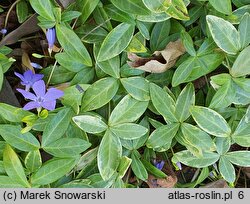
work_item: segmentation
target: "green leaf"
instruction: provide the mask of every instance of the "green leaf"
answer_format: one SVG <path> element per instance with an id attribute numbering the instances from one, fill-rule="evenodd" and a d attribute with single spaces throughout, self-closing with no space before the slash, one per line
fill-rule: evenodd
<path id="1" fill-rule="evenodd" d="M 135 16 L 130 14 L 131 13 L 127 13 L 122 11 L 113 5 L 111 4 L 107 4 L 109 5 L 105 5 L 104 8 L 108 16 L 114 20 L 120 22 L 125 22 L 131 24 L 135 24 Z"/>
<path id="2" fill-rule="evenodd" d="M 234 182 L 236 178 L 235 174 L 235 170 L 234 167 L 230 162 L 225 156 L 222 156 L 219 161 L 219 170 L 222 176 L 227 182 L 232 183 Z"/>
<path id="3" fill-rule="evenodd" d="M 155 13 L 161 13 L 167 10 L 167 8 L 165 6 L 165 2 L 168 2 L 165 0 L 157 0 L 153 1 L 149 0 L 142 0 L 145 6 L 151 11 Z"/>
<path id="4" fill-rule="evenodd" d="M 109 125 L 112 126 L 123 123 L 128 123 L 133 122 L 136 120 L 144 113 L 148 106 L 148 102 L 146 101 L 140 101 L 133 99 L 130 95 L 126 95 L 117 105 L 112 112 L 109 118 Z"/>
<path id="5" fill-rule="evenodd" d="M 120 159 L 120 163 L 117 170 L 118 173 L 120 178 L 123 178 L 125 175 L 127 171 L 131 164 L 132 161 L 133 160 L 125 156 L 124 156 Z"/>
<path id="6" fill-rule="evenodd" d="M 250 38 L 249 34 L 250 30 L 250 15 L 249 13 L 245 13 L 239 25 L 239 29 L 240 39 L 241 47 L 242 49 L 248 46 L 250 42 Z"/>
<path id="7" fill-rule="evenodd" d="M 44 185 L 49 184 L 57 180 L 62 177 L 66 174 L 69 173 L 79 160 L 79 158 L 54 158 L 56 159 L 52 159 L 43 164 L 43 165 L 36 173 L 31 176 L 31 181 L 33 185 Z"/>
<path id="8" fill-rule="evenodd" d="M 92 145 L 88 142 L 82 139 L 76 138 L 62 138 L 60 139 L 55 141 L 43 147 L 44 150 L 50 154 L 56 157 L 60 157 L 64 158 L 69 157 L 74 157 L 78 155 L 83 152 L 91 146 Z"/>
<path id="9" fill-rule="evenodd" d="M 152 30 L 150 38 L 150 47 L 152 51 L 152 52 L 160 50 L 163 50 L 166 46 L 168 38 L 167 38 L 169 34 L 171 26 L 170 21 L 171 20 L 167 20 L 165 21 L 156 23 Z"/>
<path id="10" fill-rule="evenodd" d="M 98 62 L 105 61 L 114 57 L 120 54 L 129 44 L 132 39 L 135 27 L 133 25 L 125 23 L 121 23 L 116 27 L 107 35 L 102 44 L 98 54 L 97 59 Z"/>
<path id="11" fill-rule="evenodd" d="M 166 174 L 157 168 L 149 162 L 147 160 L 143 159 L 142 158 L 142 162 L 145 167 L 147 170 L 149 172 L 155 176 L 159 178 L 166 178 L 167 176 Z"/>
<path id="12" fill-rule="evenodd" d="M 117 91 L 119 87 L 119 83 L 118 80 L 111 77 L 107 77 L 99 80 L 94 83 L 88 88 L 83 97 L 82 102 L 81 110 L 86 112 L 87 111 L 94 110 L 99 108 L 106 104 L 113 98 Z"/>
<path id="13" fill-rule="evenodd" d="M 107 130 L 100 144 L 98 151 L 97 159 L 99 172 L 104 180 L 107 180 L 111 178 L 116 171 L 119 165 L 122 154 L 122 148 L 121 144 L 120 139 L 109 130 Z"/>
<path id="14" fill-rule="evenodd" d="M 27 18 L 29 13 L 28 12 L 28 6 L 26 1 L 25 0 L 21 0 L 23 1 L 18 2 L 16 6 L 16 10 L 19 24 L 20 23 L 23 23 Z"/>
<path id="15" fill-rule="evenodd" d="M 146 144 L 148 148 L 151 148 L 156 149 L 164 146 L 167 149 L 169 149 L 172 143 L 172 140 L 176 134 L 179 128 L 179 124 L 177 123 L 173 123 L 171 124 L 162 126 L 158 128 L 153 131 L 148 139 L 147 143 Z"/>
<path id="16" fill-rule="evenodd" d="M 131 77 L 127 78 L 122 78 L 121 81 L 122 84 L 128 93 L 135 99 L 141 101 L 148 101 L 150 100 L 149 91 L 149 84 L 147 80 L 145 78 L 141 77 Z"/>
<path id="17" fill-rule="evenodd" d="M 140 155 L 137 151 L 133 151 L 131 156 L 132 160 L 131 167 L 133 171 L 137 178 L 142 179 L 140 180 L 146 181 L 148 178 L 148 174 L 146 170 L 146 169 L 143 164 L 140 160 L 138 154 Z"/>
<path id="18" fill-rule="evenodd" d="M 202 169 L 202 170 L 198 178 L 194 184 L 195 185 L 189 187 L 194 188 L 201 183 L 208 177 L 210 172 L 209 173 L 209 168 L 207 167 L 203 168 Z"/>
<path id="19" fill-rule="evenodd" d="M 184 31 L 183 32 L 182 30 L 181 35 L 182 42 L 187 52 L 192 56 L 196 56 L 196 49 L 195 51 L 193 41 L 192 39 L 190 35 L 188 35 L 190 34 Z"/>
<path id="20" fill-rule="evenodd" d="M 139 15 L 135 16 L 137 17 L 137 20 L 144 22 L 160 22 L 165 21 L 171 18 L 168 14 L 164 12 L 165 13 L 154 13 L 152 12 L 148 15 Z"/>
<path id="21" fill-rule="evenodd" d="M 196 157 L 191 153 L 189 151 L 185 150 L 186 151 L 181 151 L 173 155 L 175 156 L 171 159 L 177 161 L 178 161 L 188 166 L 197 168 L 201 168 L 209 166 L 213 164 L 218 160 L 220 156 L 216 153 L 210 152 L 204 152 L 203 156 L 201 157 Z"/>
<path id="22" fill-rule="evenodd" d="M 43 0 L 29 0 L 30 3 L 32 7 L 36 12 L 37 13 L 48 21 L 55 21 L 55 19 L 53 11 L 53 6 L 50 0 L 45 1 Z"/>
<path id="23" fill-rule="evenodd" d="M 39 150 L 37 150 L 29 152 L 25 158 L 25 165 L 28 170 L 32 173 L 37 171 L 42 165 L 42 160 L 41 155 Z"/>
<path id="24" fill-rule="evenodd" d="M 151 13 L 150 12 L 145 6 L 141 0 L 129 0 L 125 1 L 115 0 L 111 0 L 111 3 L 119 9 L 129 14 L 143 15 L 147 15 Z"/>
<path id="25" fill-rule="evenodd" d="M 62 13 L 61 20 L 63 22 L 65 22 L 70 21 L 81 16 L 81 13 L 77 11 L 65 11 Z"/>
<path id="26" fill-rule="evenodd" d="M 59 42 L 64 49 L 67 54 L 74 58 L 78 61 L 80 61 L 87 66 L 92 66 L 92 61 L 90 56 L 87 50 L 83 44 L 80 39 L 75 33 L 72 29 L 60 24 L 56 26 L 57 37 Z"/>
<path id="27" fill-rule="evenodd" d="M 30 187 L 29 181 L 28 183 L 24 170 L 24 169 L 19 159 L 17 154 L 15 152 L 11 147 L 11 146 L 7 144 L 3 152 L 3 159 L 5 171 L 6 171 L 9 177 L 24 187 Z"/>
<path id="28" fill-rule="evenodd" d="M 218 11 L 224 14 L 228 15 L 232 14 L 232 9 L 231 0 L 225 0 L 221 1 L 215 0 L 209 0 L 209 3 Z"/>
<path id="29" fill-rule="evenodd" d="M 232 152 L 228 152 L 225 156 L 230 162 L 236 165 L 244 167 L 250 167 L 250 151 L 236 151 Z"/>
<path id="30" fill-rule="evenodd" d="M 240 77 L 245 76 L 250 74 L 250 65 L 249 67 L 250 59 L 250 46 L 248 46 L 241 52 L 235 61 L 232 68 L 230 72 L 233 77 Z"/>
<path id="31" fill-rule="evenodd" d="M 183 123 L 181 126 L 181 130 L 183 135 L 186 140 L 192 144 L 192 146 L 198 149 L 201 156 L 203 153 L 201 152 L 206 151 L 212 151 L 215 149 L 215 145 L 212 140 L 212 139 L 207 133 L 196 127 L 192 125 L 187 123 Z"/>
<path id="32" fill-rule="evenodd" d="M 120 60 L 119 56 L 117 56 L 115 57 L 105 61 L 99 62 L 97 62 L 97 64 L 101 69 L 103 71 L 107 74 L 113 77 L 118 79 L 119 77 L 120 79 Z"/>
<path id="33" fill-rule="evenodd" d="M 221 18 L 215 16 L 209 15 L 206 16 L 206 17 L 209 28 L 213 38 L 217 45 L 224 51 L 229 54 L 236 55 L 237 53 L 240 49 L 240 43 L 239 34 L 235 27 L 230 23 Z"/>
<path id="34" fill-rule="evenodd" d="M 137 139 L 141 137 L 147 133 L 148 131 L 148 129 L 140 125 L 132 123 L 121 123 L 123 124 L 118 124 L 110 127 L 110 132 L 111 130 L 114 134 L 122 139 L 130 140 Z"/>
<path id="35" fill-rule="evenodd" d="M 249 147 L 250 145 L 250 108 L 248 108 L 246 113 L 242 118 L 239 123 L 235 131 L 232 136 L 233 140 L 238 144 L 244 147 Z"/>
<path id="36" fill-rule="evenodd" d="M 193 106 L 190 110 L 191 113 L 194 119 L 200 128 L 212 135 L 220 137 L 227 137 L 231 134 L 231 130 L 229 126 L 226 121 L 220 114 L 213 110 L 205 107 L 197 106 Z"/>
<path id="37" fill-rule="evenodd" d="M 0 188 L 22 188 L 25 187 L 14 180 L 7 176 L 0 176 Z"/>
<path id="38" fill-rule="evenodd" d="M 16 148 L 23 151 L 31 151 L 36 150 L 40 148 L 40 144 L 38 140 L 32 134 L 28 132 L 23 134 L 21 132 L 21 126 L 9 125 L 5 124 L 7 125 L 0 125 L 0 134 L 4 139 L 7 143 Z"/>
<path id="39" fill-rule="evenodd" d="M 145 47 L 146 42 L 144 36 L 139 32 L 135 34 L 132 39 L 126 50 L 127 52 L 132 53 L 130 52 L 135 53 L 143 53 L 147 52 L 147 48 Z"/>
<path id="40" fill-rule="evenodd" d="M 150 83 L 150 94 L 152 102 L 157 111 L 164 117 L 166 121 L 171 122 L 176 122 L 178 121 L 175 115 L 175 103 L 171 96 L 165 91 L 154 83 Z"/>
<path id="41" fill-rule="evenodd" d="M 42 139 L 42 147 L 44 147 L 53 142 L 57 140 L 63 136 L 67 129 L 70 123 L 73 112 L 71 108 L 65 108 L 61 110 L 46 124 L 43 134 Z"/>
<path id="42" fill-rule="evenodd" d="M 0 103 L 0 116 L 7 120 L 7 121 L 14 122 L 21 122 L 23 118 L 30 115 L 34 115 L 34 114 L 28 111 L 21 109 L 23 108 L 18 108 L 4 103 Z"/>
<path id="43" fill-rule="evenodd" d="M 75 122 L 78 127 L 85 131 L 89 133 L 100 133 L 106 130 L 108 127 L 107 125 L 100 116 L 96 115 L 81 115 L 73 117 L 73 121 Z"/>
<path id="44" fill-rule="evenodd" d="M 5 175 L 6 174 L 6 170 L 5 172 L 3 161 L 0 160 L 0 175 Z"/>
<path id="45" fill-rule="evenodd" d="M 181 20 L 187 20 L 191 19 L 189 18 L 187 9 L 183 0 L 173 0 L 171 1 L 165 1 L 165 5 L 167 9 L 166 12 L 168 15 L 174 18 Z"/>
<path id="46" fill-rule="evenodd" d="M 76 2 L 76 6 L 77 10 L 81 12 L 82 15 L 80 16 L 80 20 L 82 24 L 85 22 L 94 10 L 100 1 L 101 0 L 77 0 Z"/>
<path id="47" fill-rule="evenodd" d="M 3 72 L 2 65 L 0 65 L 0 91 L 2 88 L 4 77 L 4 73 Z"/>
<path id="48" fill-rule="evenodd" d="M 182 122 L 186 120 L 190 115 L 190 114 L 189 110 L 192 105 L 194 105 L 195 101 L 195 92 L 194 87 L 192 83 L 189 83 L 182 91 L 178 97 L 176 103 L 175 114 L 179 121 Z"/>
<path id="49" fill-rule="evenodd" d="M 228 152 L 231 146 L 231 138 L 229 137 L 224 138 L 220 137 L 217 137 L 215 140 L 217 152 L 221 155 L 222 155 Z"/>

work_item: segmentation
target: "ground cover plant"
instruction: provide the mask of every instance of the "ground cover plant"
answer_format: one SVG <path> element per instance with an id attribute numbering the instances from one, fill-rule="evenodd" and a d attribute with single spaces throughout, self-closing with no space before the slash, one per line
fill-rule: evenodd
<path id="1" fill-rule="evenodd" d="M 0 88 L 0 187 L 82 187 L 114 188 L 219 187 L 249 187 L 250 167 L 250 107 L 250 78 L 250 4 L 249 0 L 116 0 L 7 0 L 0 2 Z"/>

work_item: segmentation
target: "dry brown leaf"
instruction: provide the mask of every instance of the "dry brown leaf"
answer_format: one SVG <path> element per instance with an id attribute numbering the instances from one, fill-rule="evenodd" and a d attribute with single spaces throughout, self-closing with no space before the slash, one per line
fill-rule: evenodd
<path id="1" fill-rule="evenodd" d="M 229 188 L 229 187 L 226 181 L 222 179 L 216 181 L 206 184 L 207 185 L 200 187 L 203 188 Z"/>
<path id="2" fill-rule="evenodd" d="M 246 175 L 249 179 L 250 177 L 250 167 L 245 167 L 243 168 L 242 169 L 242 170 Z"/>
<path id="3" fill-rule="evenodd" d="M 157 178 L 152 175 L 149 175 L 147 182 L 146 182 L 150 188 L 173 188 L 177 182 L 177 177 L 173 175 L 170 175 L 166 178 Z"/>
<path id="4" fill-rule="evenodd" d="M 128 59 L 131 60 L 127 62 L 130 67 L 138 69 L 143 70 L 147 72 L 156 73 L 160 73 L 164 72 L 169 69 L 175 65 L 177 59 L 186 52 L 185 48 L 180 40 L 177 40 L 177 41 L 169 43 L 164 50 L 154 52 L 154 56 L 149 58 L 144 58 L 140 57 L 133 53 L 128 53 Z"/>
<path id="5" fill-rule="evenodd" d="M 34 72 L 35 72 L 33 67 L 31 66 L 31 62 L 29 57 L 27 53 L 24 51 L 23 50 L 22 59 L 22 65 L 24 70 L 27 70 L 27 68 L 33 71 Z"/>

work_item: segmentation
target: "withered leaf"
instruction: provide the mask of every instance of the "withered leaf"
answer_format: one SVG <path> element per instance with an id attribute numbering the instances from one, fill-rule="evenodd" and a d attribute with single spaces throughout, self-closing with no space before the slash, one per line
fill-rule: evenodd
<path id="1" fill-rule="evenodd" d="M 147 183 L 150 188 L 173 188 L 177 182 L 177 177 L 173 175 L 169 175 L 167 178 L 156 178 L 155 176 L 151 175 L 149 175 L 147 182 Z"/>
<path id="2" fill-rule="evenodd" d="M 174 66 L 178 58 L 186 52 L 185 48 L 180 40 L 176 40 L 178 41 L 168 43 L 168 44 L 164 50 L 154 52 L 154 56 L 147 58 L 140 57 L 133 53 L 128 53 L 128 59 L 131 60 L 127 62 L 130 67 L 138 69 L 143 70 L 147 72 L 156 73 L 162 73 Z"/>
<path id="3" fill-rule="evenodd" d="M 222 179 L 216 181 L 206 184 L 207 185 L 200 187 L 203 188 L 228 188 L 229 187 L 226 181 Z"/>
<path id="4" fill-rule="evenodd" d="M 249 179 L 250 177 L 250 167 L 245 167 L 243 168 L 242 169 L 242 170 L 246 175 Z"/>

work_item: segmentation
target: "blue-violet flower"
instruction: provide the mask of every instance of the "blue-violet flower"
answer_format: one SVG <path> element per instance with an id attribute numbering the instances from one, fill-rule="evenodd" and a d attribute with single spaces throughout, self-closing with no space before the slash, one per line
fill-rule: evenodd
<path id="1" fill-rule="evenodd" d="M 30 61 L 31 66 L 36 69 L 42 69 L 42 66 L 37 63 L 31 62 Z"/>
<path id="2" fill-rule="evenodd" d="M 34 83 L 42 79 L 45 76 L 42 74 L 35 74 L 30 70 L 26 71 L 25 71 L 23 75 L 16 72 L 14 72 L 15 75 L 21 79 L 21 84 L 25 86 L 25 90 L 28 91 L 32 87 Z"/>
<path id="3" fill-rule="evenodd" d="M 0 30 L 0 33 L 4 34 L 3 35 L 7 33 L 7 29 L 4 28 Z"/>
<path id="4" fill-rule="evenodd" d="M 49 28 L 46 33 L 46 37 L 48 42 L 48 47 L 49 53 L 51 53 L 56 39 L 56 33 L 55 28 Z"/>
<path id="5" fill-rule="evenodd" d="M 177 162 L 176 165 L 179 169 L 180 170 L 182 170 L 182 166 L 180 162 Z"/>
<path id="6" fill-rule="evenodd" d="M 154 162 L 153 162 L 156 168 L 159 168 L 157 169 L 162 170 L 163 167 L 165 163 L 164 161 L 157 162 L 155 159 Z"/>
<path id="7" fill-rule="evenodd" d="M 16 89 L 27 99 L 33 100 L 32 101 L 27 103 L 23 108 L 25 110 L 30 110 L 35 108 L 39 109 L 43 107 L 44 108 L 48 110 L 54 110 L 56 105 L 56 99 L 57 99 L 63 96 L 64 92 L 55 88 L 50 88 L 46 93 L 46 89 L 45 84 L 43 80 L 41 80 L 36 82 L 35 82 L 32 87 L 35 94 L 26 91 L 21 89 Z"/>

